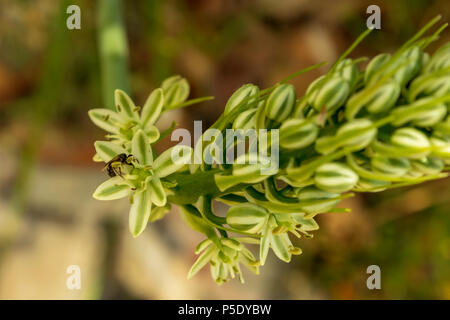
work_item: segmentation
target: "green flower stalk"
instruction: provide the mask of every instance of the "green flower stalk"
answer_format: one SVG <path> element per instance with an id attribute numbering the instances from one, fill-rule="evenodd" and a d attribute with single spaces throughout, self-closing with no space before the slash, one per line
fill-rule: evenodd
<path id="1" fill-rule="evenodd" d="M 174 204 L 179 206 L 182 218 L 191 228 L 207 237 L 198 246 L 196 252 L 199 256 L 189 272 L 189 279 L 208 264 L 213 278 L 219 285 L 236 276 L 243 282 L 241 265 L 257 274 L 268 258 L 270 250 L 282 261 L 288 262 L 303 251 L 295 245 L 295 238 L 312 238 L 311 232 L 319 228 L 315 220 L 315 215 L 332 212 L 348 212 L 348 209 L 336 207 L 341 200 L 352 196 L 354 192 L 377 192 L 390 188 L 412 185 L 426 181 L 446 177 L 450 158 L 450 42 L 431 55 L 423 51 L 447 25 L 428 36 L 424 35 L 440 18 L 436 17 L 393 54 L 383 53 L 372 59 L 363 71 L 358 64 L 366 59 L 347 58 L 352 50 L 371 30 L 364 32 L 330 69 L 328 73 L 314 80 L 303 95 L 298 95 L 289 80 L 322 64 L 298 72 L 270 88 L 262 89 L 253 84 L 246 84 L 234 92 L 224 107 L 224 113 L 199 139 L 194 148 L 178 145 L 157 155 L 151 146 L 172 132 L 174 125 L 160 133 L 155 125 L 162 113 L 210 99 L 210 97 L 188 100 L 189 85 L 186 79 L 176 76 L 167 79 L 151 93 L 142 108 L 136 106 L 128 95 L 118 89 L 115 94 L 116 112 L 105 109 L 93 109 L 88 114 L 96 125 L 108 132 L 105 141 L 96 141 L 94 161 L 104 161 L 110 177 L 95 190 L 94 197 L 100 200 L 112 200 L 126 197 L 130 198 L 129 228 L 133 236 L 141 235 L 148 223 L 162 218 Z M 237 139 L 250 137 L 248 146 L 230 162 L 219 161 L 240 148 L 230 131 L 238 132 Z M 220 201 L 230 206 L 225 216 L 215 215 L 212 201 Z M 259 245 L 259 259 L 243 245 Z M 222 143 L 225 136 L 234 138 Z M 257 134 L 262 129 L 267 135 Z"/>

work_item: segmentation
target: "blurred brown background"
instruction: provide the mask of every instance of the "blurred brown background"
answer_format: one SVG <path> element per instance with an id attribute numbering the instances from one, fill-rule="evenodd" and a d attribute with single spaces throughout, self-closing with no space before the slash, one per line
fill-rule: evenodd
<path id="1" fill-rule="evenodd" d="M 71 1 L 81 7 L 81 30 L 67 30 L 65 23 L 67 2 L 50 0 L 31 1 L 0 0 L 0 299 L 124 299 L 133 298 L 156 299 L 261 299 L 415 299 L 450 299 L 450 179 L 376 194 L 361 194 L 342 203 L 352 209 L 352 213 L 322 215 L 318 220 L 321 228 L 312 240 L 302 239 L 298 242 L 304 253 L 288 265 L 271 256 L 258 277 L 247 273 L 245 286 L 235 281 L 219 287 L 212 281 L 206 269 L 191 280 L 186 280 L 186 274 L 195 258 L 194 247 L 203 238 L 184 225 L 175 209 L 162 220 L 150 225 L 140 238 L 133 239 L 128 231 L 128 201 L 98 202 L 91 197 L 93 190 L 104 178 L 100 164 L 92 163 L 93 143 L 105 134 L 88 120 L 87 111 L 94 107 L 103 107 L 101 88 L 101 63 L 98 51 L 98 1 Z M 380 5 L 382 14 L 382 30 L 372 33 L 351 55 L 371 57 L 381 52 L 392 52 L 436 14 L 443 14 L 443 21 L 449 21 L 450 2 L 446 0 L 346 1 L 322 0 L 158 0 L 152 1 L 123 1 L 122 14 L 128 37 L 130 93 L 137 103 L 143 103 L 150 91 L 169 75 L 179 74 L 187 78 L 191 85 L 191 97 L 214 95 L 217 99 L 166 115 L 159 124 L 163 130 L 175 118 L 182 127 L 191 129 L 195 120 L 204 120 L 204 127 L 217 119 L 232 91 L 248 81 L 266 88 L 292 72 L 322 61 L 333 62 L 366 27 L 366 7 L 372 4 Z M 82 274 L 82 290 L 67 290 L 66 267 L 79 264 Z M 366 268 L 373 264 L 380 265 L 382 290 L 368 290 Z M 327 69 L 323 67 L 293 80 L 299 94 L 303 93 L 309 83 Z M 450 39 L 447 29 L 438 42 L 430 46 L 430 52 Z M 156 146 L 159 151 L 167 147 L 169 142 L 163 141 Z"/>

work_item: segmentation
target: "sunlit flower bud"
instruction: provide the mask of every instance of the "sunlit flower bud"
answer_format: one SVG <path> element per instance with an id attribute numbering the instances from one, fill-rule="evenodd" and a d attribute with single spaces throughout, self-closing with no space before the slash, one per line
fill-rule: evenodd
<path id="1" fill-rule="evenodd" d="M 427 157 L 420 159 L 411 161 L 413 168 L 423 173 L 424 174 L 436 174 L 440 172 L 444 169 L 444 163 L 441 159 L 434 157 Z"/>
<path id="2" fill-rule="evenodd" d="M 395 117 L 393 124 L 397 126 L 402 125 L 406 123 L 411 122 L 415 125 L 421 127 L 425 127 L 432 126 L 440 122 L 446 116 L 447 112 L 447 108 L 445 104 L 441 103 L 435 103 L 433 97 L 427 97 L 416 101 L 409 105 L 404 106 L 396 108 L 392 113 Z"/>
<path id="3" fill-rule="evenodd" d="M 353 119 L 363 107 L 364 108 L 371 113 L 376 113 L 385 111 L 394 106 L 400 94 L 401 89 L 398 83 L 392 80 L 385 81 L 387 82 L 376 89 L 372 89 L 372 87 L 367 87 L 354 95 L 347 101 L 345 113 L 347 119 Z"/>
<path id="4" fill-rule="evenodd" d="M 306 121 L 305 119 L 290 119 L 282 123 L 280 130 L 279 137 L 280 147 L 287 149 L 298 149 L 306 147 L 314 142 L 318 134 L 319 129 L 314 123 Z"/>
<path id="5" fill-rule="evenodd" d="M 245 84 L 235 91 L 229 99 L 226 104 L 224 111 L 225 115 L 232 111 L 232 110 L 238 106 L 242 106 L 247 105 L 256 101 L 257 95 L 259 91 L 258 87 L 252 84 Z"/>
<path id="6" fill-rule="evenodd" d="M 432 72 L 449 67 L 450 65 L 450 43 L 447 43 L 436 51 L 425 66 L 423 72 L 425 73 Z"/>
<path id="7" fill-rule="evenodd" d="M 434 132 L 436 132 L 442 135 L 450 135 L 450 115 L 447 115 L 446 119 L 445 120 L 440 122 L 434 126 L 433 127 Z"/>
<path id="8" fill-rule="evenodd" d="M 294 107 L 295 102 L 296 98 L 296 94 L 293 85 L 287 84 L 282 84 L 275 88 L 272 92 L 267 99 L 265 106 L 265 114 L 267 118 L 280 122 L 284 121 L 291 113 Z"/>
<path id="9" fill-rule="evenodd" d="M 374 57 L 368 64 L 365 70 L 364 77 L 364 81 L 367 86 L 371 80 L 371 79 L 377 71 L 387 63 L 391 57 L 391 55 L 386 53 L 382 53 Z"/>
<path id="10" fill-rule="evenodd" d="M 450 158 L 450 139 L 441 137 L 431 136 L 430 141 L 432 145 L 432 155 L 445 158 Z"/>
<path id="11" fill-rule="evenodd" d="M 356 85 L 358 80 L 359 72 L 357 67 L 354 62 L 350 59 L 345 59 L 339 62 L 334 71 L 334 73 L 335 73 L 348 82 L 351 92 L 355 87 Z"/>
<path id="12" fill-rule="evenodd" d="M 231 227 L 238 230 L 247 232 L 252 233 L 259 233 L 262 229 L 268 220 L 269 214 L 266 209 L 251 203 L 244 203 L 237 205 L 233 206 L 228 210 L 226 218 L 227 224 Z"/>
<path id="13" fill-rule="evenodd" d="M 184 102 L 188 98 L 190 90 L 190 86 L 186 79 L 178 75 L 166 79 L 162 83 L 161 88 L 163 89 L 164 97 L 164 105 L 165 109 L 173 109 L 178 105 Z"/>
<path id="14" fill-rule="evenodd" d="M 310 214 L 314 214 L 326 212 L 332 209 L 338 204 L 340 200 L 338 199 L 339 195 L 338 193 L 332 193 L 321 190 L 313 186 L 301 188 L 297 194 L 298 199 L 300 200 L 300 204 L 303 210 L 310 215 Z M 308 204 L 309 201 L 312 204 Z"/>
<path id="15" fill-rule="evenodd" d="M 362 149 L 371 143 L 377 132 L 377 128 L 375 128 L 370 120 L 362 118 L 353 120 L 346 123 L 338 129 L 335 135 L 327 136 L 322 137 L 316 140 L 315 148 L 317 152 L 324 154 L 328 154 L 341 147 L 347 147 L 355 150 Z"/>
<path id="16" fill-rule="evenodd" d="M 399 158 L 387 157 L 379 154 L 375 154 L 371 159 L 371 164 L 373 171 L 384 175 L 397 176 L 401 176 L 411 169 L 411 166 L 409 160 L 405 158 Z"/>
<path id="17" fill-rule="evenodd" d="M 423 52 L 418 46 L 414 46 L 405 50 L 400 56 L 397 61 L 393 64 L 391 68 L 387 68 L 386 72 L 390 72 L 392 70 L 399 68 L 395 73 L 394 79 L 402 86 L 411 80 L 420 70 L 422 66 L 422 60 Z M 406 65 L 401 65 L 406 62 Z"/>
<path id="18" fill-rule="evenodd" d="M 336 75 L 337 76 L 326 77 L 321 79 L 317 82 L 314 82 L 308 89 L 306 94 L 310 93 L 311 95 L 308 100 L 313 107 L 318 111 L 322 110 L 324 107 L 328 110 L 332 110 L 344 104 L 348 96 L 350 91 L 350 87 L 348 82 L 341 77 Z"/>
<path id="19" fill-rule="evenodd" d="M 373 179 L 369 179 L 360 177 L 357 184 L 356 185 L 355 190 L 359 191 L 368 192 L 377 192 L 385 190 L 391 183 L 392 182 Z"/>
<path id="20" fill-rule="evenodd" d="M 317 168 L 314 175 L 314 180 L 315 184 L 318 188 L 328 192 L 332 192 L 341 193 L 352 189 L 358 181 L 358 175 L 351 169 L 346 165 L 342 163 L 334 162 L 330 162 L 322 165 Z"/>
<path id="21" fill-rule="evenodd" d="M 377 132 L 377 128 L 374 127 L 372 121 L 362 118 L 364 119 L 357 119 L 350 121 L 346 123 L 337 130 L 336 137 L 341 146 L 349 147 L 353 149 L 362 149 L 371 143 Z"/>
<path id="22" fill-rule="evenodd" d="M 407 150 L 413 152 L 415 157 L 421 157 L 425 156 L 429 154 L 430 142 L 425 134 L 414 128 L 402 128 L 395 130 L 391 137 L 391 142 L 393 145 Z"/>
<path id="23" fill-rule="evenodd" d="M 450 75 L 437 76 L 432 73 L 422 75 L 413 80 L 409 88 L 409 93 L 408 97 L 409 101 L 414 101 L 417 97 L 428 96 L 441 96 L 450 93 Z"/>
<path id="24" fill-rule="evenodd" d="M 234 129 L 241 129 L 245 130 L 255 128 L 256 121 L 255 117 L 257 110 L 256 108 L 241 112 L 234 121 L 232 127 Z"/>

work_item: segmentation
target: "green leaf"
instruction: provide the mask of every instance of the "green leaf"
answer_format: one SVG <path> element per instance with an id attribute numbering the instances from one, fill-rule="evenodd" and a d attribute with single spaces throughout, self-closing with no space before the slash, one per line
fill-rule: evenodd
<path id="1" fill-rule="evenodd" d="M 149 219 L 151 211 L 151 204 L 152 206 L 151 197 L 151 188 L 145 188 L 147 189 L 137 191 L 135 192 L 129 214 L 129 229 L 134 238 L 135 237 L 139 236 L 145 229 Z"/>
<path id="2" fill-rule="evenodd" d="M 150 144 L 146 135 L 142 130 L 138 130 L 134 135 L 132 141 L 132 155 L 138 160 L 140 165 L 152 165 L 153 161 L 153 157 L 151 148 Z"/>
<path id="3" fill-rule="evenodd" d="M 120 176 L 116 176 L 107 180 L 98 186 L 94 192 L 93 197 L 98 200 L 114 200 L 122 198 L 130 195 L 132 185 L 121 177 Z"/>
<path id="4" fill-rule="evenodd" d="M 127 153 L 125 149 L 118 145 L 112 142 L 108 141 L 96 141 L 94 144 L 97 154 L 104 162 L 108 162 L 109 161 L 118 154 Z"/>
<path id="5" fill-rule="evenodd" d="M 151 125 L 152 125 L 156 122 L 158 118 L 161 113 L 164 103 L 164 98 L 163 91 L 160 87 L 151 93 L 147 99 L 142 110 L 141 117 L 141 122 L 142 126 L 146 129 Z"/>
<path id="6" fill-rule="evenodd" d="M 187 146 L 178 145 L 168 149 L 164 152 L 154 161 L 153 166 L 156 175 L 161 178 L 165 177 L 177 171 L 190 162 L 192 154 L 192 148 Z"/>
<path id="7" fill-rule="evenodd" d="M 134 103 L 130 97 L 122 90 L 116 88 L 115 93 L 115 101 L 116 109 L 121 116 L 125 119 L 131 119 L 138 120 L 138 114 L 137 109 Z"/>
<path id="8" fill-rule="evenodd" d="M 154 204 L 159 207 L 166 205 L 167 199 L 165 191 L 163 187 L 160 179 L 156 176 L 154 176 L 149 183 L 148 187 L 152 189 L 151 195 L 151 199 Z"/>
<path id="9" fill-rule="evenodd" d="M 120 127 L 122 124 L 121 118 L 119 117 L 117 113 L 107 109 L 93 109 L 88 112 L 90 118 L 94 124 L 108 132 L 118 134 Z"/>

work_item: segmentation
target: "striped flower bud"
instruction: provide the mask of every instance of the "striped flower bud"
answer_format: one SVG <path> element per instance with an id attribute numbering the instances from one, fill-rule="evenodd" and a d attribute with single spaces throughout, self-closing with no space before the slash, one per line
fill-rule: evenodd
<path id="1" fill-rule="evenodd" d="M 279 138 L 279 142 L 281 147 L 287 149 L 298 149 L 306 147 L 314 142 L 318 134 L 319 129 L 314 123 L 306 121 L 305 119 L 290 119 L 282 123 L 280 129 Z"/>
<path id="2" fill-rule="evenodd" d="M 257 110 L 256 108 L 254 109 L 247 110 L 239 114 L 235 120 L 234 121 L 232 127 L 235 131 L 237 129 L 241 129 L 245 130 L 255 128 L 255 121 L 256 121 L 255 117 Z"/>
<path id="3" fill-rule="evenodd" d="M 355 186 L 358 181 L 358 175 L 351 169 L 346 165 L 342 163 L 334 162 L 330 162 L 322 165 L 317 168 L 314 175 L 314 182 L 316 186 L 320 189 L 328 192 L 332 192 L 341 193 L 350 190 Z"/>
<path id="4" fill-rule="evenodd" d="M 387 74 L 393 73 L 392 79 L 394 79 L 400 86 L 404 86 L 408 82 L 420 71 L 422 65 L 422 61 L 423 53 L 418 46 L 414 46 L 405 50 L 399 55 L 390 59 L 381 66 L 371 77 L 369 83 L 371 84 L 383 78 Z"/>
<path id="5" fill-rule="evenodd" d="M 356 185 L 355 189 L 358 191 L 369 192 L 378 192 L 386 189 L 391 183 L 391 182 L 373 179 L 369 179 L 360 177 L 357 184 Z"/>
<path id="6" fill-rule="evenodd" d="M 266 209 L 254 204 L 250 203 L 243 203 L 238 205 L 232 206 L 228 211 L 226 217 L 227 224 L 231 227 L 238 230 L 250 233 L 260 233 L 267 222 L 269 215 Z"/>
<path id="7" fill-rule="evenodd" d="M 446 68 L 450 66 L 450 43 L 447 43 L 436 51 L 425 66 L 423 72 L 427 73 Z"/>
<path id="8" fill-rule="evenodd" d="M 436 132 L 442 135 L 450 135 L 450 115 L 447 115 L 446 119 L 445 120 L 440 122 L 434 126 L 433 125 L 434 132 Z"/>
<path id="9" fill-rule="evenodd" d="M 319 189 L 313 186 L 309 186 L 299 190 L 297 194 L 298 199 L 300 200 L 300 204 L 302 208 L 308 215 L 326 212 L 330 210 L 336 206 L 339 202 L 339 194 L 327 192 Z M 315 202 L 317 203 L 308 204 L 308 202 Z"/>
<path id="10" fill-rule="evenodd" d="M 439 137 L 435 136 L 431 136 L 430 140 L 432 147 L 432 154 L 436 156 L 446 158 L 450 158 L 450 139 L 448 138 Z"/>
<path id="11" fill-rule="evenodd" d="M 296 98 L 296 94 L 293 85 L 287 84 L 282 84 L 275 88 L 272 92 L 267 99 L 265 106 L 265 114 L 267 118 L 280 122 L 284 121 L 291 113 L 294 107 L 295 102 Z"/>
<path id="12" fill-rule="evenodd" d="M 334 72 L 335 73 L 348 82 L 350 89 L 352 92 L 356 85 L 358 80 L 359 72 L 357 67 L 354 62 L 350 59 L 345 59 L 339 62 Z"/>
<path id="13" fill-rule="evenodd" d="M 387 110 L 394 106 L 399 97 L 401 89 L 398 83 L 392 80 L 388 80 L 386 83 L 375 89 L 369 86 L 354 95 L 347 101 L 345 113 L 347 119 L 351 119 L 355 117 L 362 108 L 364 108 L 371 113 L 379 113 Z"/>
<path id="14" fill-rule="evenodd" d="M 370 61 L 365 70 L 364 77 L 364 81 L 366 85 L 368 85 L 375 73 L 388 62 L 391 57 L 391 55 L 386 53 L 383 53 L 376 56 Z"/>
<path id="15" fill-rule="evenodd" d="M 307 95 L 310 94 L 308 100 L 313 107 L 318 111 L 322 110 L 324 107 L 328 110 L 332 110 L 344 104 L 350 92 L 350 87 L 348 82 L 343 78 L 337 75 L 334 75 L 330 77 L 325 77 L 316 82 L 313 82 L 306 92 Z"/>
<path id="16" fill-rule="evenodd" d="M 447 108 L 445 104 L 441 103 L 434 103 L 435 97 L 427 97 L 416 101 L 409 105 L 404 106 L 396 108 L 393 112 L 393 114 L 395 117 L 393 124 L 397 126 L 410 122 L 417 126 L 421 127 L 425 127 L 432 126 L 440 122 L 446 116 L 447 112 Z"/>
<path id="17" fill-rule="evenodd" d="M 256 183 L 265 180 L 268 176 L 276 174 L 278 171 L 278 166 L 271 162 L 271 159 L 257 154 L 245 154 L 238 157 L 233 165 L 232 173 L 231 175 L 221 174 L 215 174 L 214 178 L 217 186 L 222 191 L 223 191 L 233 186 L 243 183 Z"/>
<path id="18" fill-rule="evenodd" d="M 419 171 L 424 174 L 430 174 L 430 175 L 439 173 L 440 172 L 444 169 L 444 162 L 440 159 L 436 157 L 427 157 L 420 159 L 411 161 L 412 165 L 414 169 Z"/>
<path id="19" fill-rule="evenodd" d="M 422 59 L 423 53 L 421 49 L 417 46 L 413 46 L 402 53 L 398 59 L 397 63 L 393 63 L 392 70 L 399 68 L 395 73 L 394 79 L 402 86 L 411 80 L 420 70 L 422 66 Z M 401 65 L 406 61 L 408 61 L 405 65 Z M 388 72 L 391 70 L 385 70 Z"/>
<path id="20" fill-rule="evenodd" d="M 414 128 L 406 127 L 395 130 L 391 137 L 391 142 L 393 146 L 397 146 L 410 152 L 410 157 L 421 157 L 425 156 L 429 154 L 430 142 L 425 134 Z"/>
<path id="21" fill-rule="evenodd" d="M 178 75 L 165 79 L 162 83 L 161 88 L 163 89 L 164 97 L 164 106 L 167 110 L 176 108 L 176 106 L 184 102 L 189 97 L 190 87 L 188 81 L 184 78 Z"/>
<path id="22" fill-rule="evenodd" d="M 252 84 L 245 84 L 235 91 L 229 99 L 226 104 L 224 111 L 225 115 L 232 111 L 232 110 L 238 106 L 244 106 L 254 102 L 257 98 L 257 95 L 259 91 L 258 87 Z"/>
<path id="23" fill-rule="evenodd" d="M 409 92 L 408 99 L 410 102 L 415 100 L 419 97 L 426 96 L 441 96 L 450 93 L 450 75 L 442 75 L 444 76 L 435 75 L 435 73 L 428 73 L 430 74 L 425 74 L 418 77 L 412 82 L 409 88 Z"/>
<path id="24" fill-rule="evenodd" d="M 347 122 L 338 129 L 335 135 L 321 137 L 316 140 L 315 148 L 317 152 L 324 154 L 328 154 L 336 150 L 341 147 L 346 147 L 354 149 L 362 149 L 371 143 L 377 132 L 377 128 L 373 127 L 373 124 L 370 120 L 362 118 L 364 119 L 357 119 Z"/>
<path id="25" fill-rule="evenodd" d="M 375 154 L 371 159 L 371 164 L 373 171 L 377 172 L 384 175 L 397 176 L 402 176 L 411 169 L 410 161 L 406 158 L 397 157 L 395 158 L 391 157 L 387 157 L 379 154 Z"/>
<path id="26" fill-rule="evenodd" d="M 337 131 L 336 137 L 339 142 L 340 140 L 340 145 L 354 149 L 362 149 L 371 143 L 377 132 L 377 128 L 374 127 L 372 122 L 368 119 L 362 118 L 364 119 L 356 119 L 348 122 L 341 126 Z"/>

